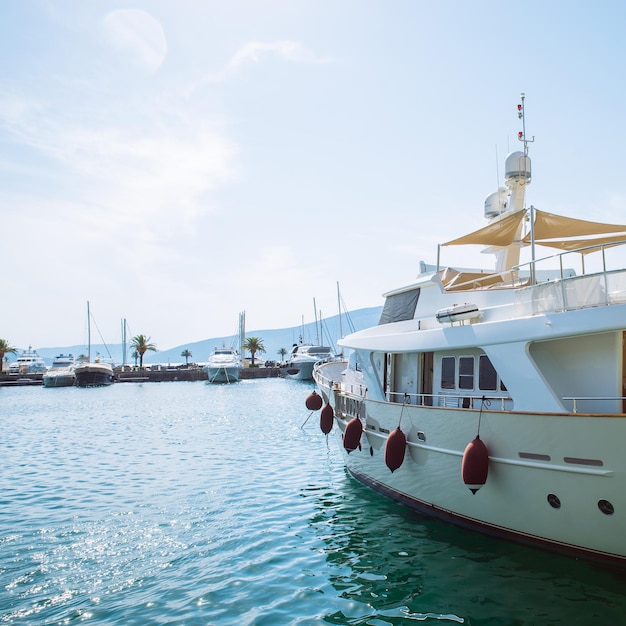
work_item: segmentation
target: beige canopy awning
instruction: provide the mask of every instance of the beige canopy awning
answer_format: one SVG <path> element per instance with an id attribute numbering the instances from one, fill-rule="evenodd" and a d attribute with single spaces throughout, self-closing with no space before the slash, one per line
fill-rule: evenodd
<path id="1" fill-rule="evenodd" d="M 478 230 L 457 239 L 441 244 L 445 246 L 452 245 L 457 245 L 474 244 L 492 246 L 508 246 L 514 242 L 520 224 L 525 215 L 526 211 L 522 209 L 506 216 Z"/>
<path id="2" fill-rule="evenodd" d="M 596 251 L 598 247 L 587 250 L 582 249 L 590 246 L 609 245 L 619 245 L 626 242 L 626 225 L 609 224 L 566 217 L 546 212 L 535 210 L 534 235 L 535 244 L 565 250 L 578 250 L 583 254 Z M 529 244 L 532 240 L 529 232 L 523 239 L 524 244 Z M 610 233 L 622 233 L 600 238 L 594 235 L 606 235 Z"/>
<path id="3" fill-rule="evenodd" d="M 626 225 L 609 224 L 566 217 L 542 211 L 534 210 L 534 244 L 565 250 L 580 250 L 583 255 L 595 251 L 599 245 L 611 246 L 626 243 Z M 520 224 L 527 212 L 525 208 L 505 216 L 476 231 L 442 244 L 444 246 L 474 244 L 496 247 L 510 246 L 515 240 Z M 529 232 L 521 241 L 522 245 L 529 245 L 532 239 Z M 582 250 L 590 246 L 597 246 L 588 250 Z M 599 235 L 610 235 L 604 237 Z"/>

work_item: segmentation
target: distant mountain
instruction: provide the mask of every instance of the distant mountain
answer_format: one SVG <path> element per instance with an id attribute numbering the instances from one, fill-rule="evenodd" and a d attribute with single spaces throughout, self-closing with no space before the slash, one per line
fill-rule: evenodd
<path id="1" fill-rule="evenodd" d="M 279 350 L 283 348 L 287 351 L 302 338 L 304 342 L 329 346 L 336 352 L 341 351 L 336 342 L 340 337 L 377 324 L 382 310 L 382 306 L 356 310 L 327 318 L 317 323 L 313 322 L 300 326 L 282 329 L 246 330 L 246 337 L 257 337 L 262 340 L 266 349 L 265 353 L 256 355 L 256 359 L 271 360 L 280 360 Z M 237 338 L 230 336 L 209 338 L 198 342 L 185 344 L 166 350 L 154 352 L 147 352 L 144 356 L 144 364 L 177 364 L 186 362 L 181 354 L 185 349 L 191 352 L 190 363 L 205 363 L 210 353 L 215 347 L 235 345 Z M 37 352 L 50 366 L 55 355 L 72 353 L 75 357 L 86 353 L 86 346 L 82 345 L 60 347 L 37 348 Z M 122 354 L 123 348 L 121 344 L 108 345 L 100 344 L 91 344 L 92 357 L 98 354 L 105 359 L 111 357 L 116 364 L 121 364 L 123 360 Z M 127 345 L 126 363 L 134 364 L 130 349 Z M 16 355 L 9 355 L 9 362 L 14 360 L 21 352 Z M 158 348 L 158 337 L 154 341 Z"/>

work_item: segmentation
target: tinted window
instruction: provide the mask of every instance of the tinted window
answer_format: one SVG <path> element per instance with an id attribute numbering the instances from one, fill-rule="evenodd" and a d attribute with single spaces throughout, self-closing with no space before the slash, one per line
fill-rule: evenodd
<path id="1" fill-rule="evenodd" d="M 495 391 L 497 388 L 497 374 L 487 355 L 481 355 L 479 359 L 479 390 L 486 390 Z"/>
<path id="2" fill-rule="evenodd" d="M 443 357 L 441 363 L 441 389 L 454 389 L 455 387 L 456 370 L 454 357 Z"/>
<path id="3" fill-rule="evenodd" d="M 459 357 L 459 389 L 474 389 L 474 357 Z"/>

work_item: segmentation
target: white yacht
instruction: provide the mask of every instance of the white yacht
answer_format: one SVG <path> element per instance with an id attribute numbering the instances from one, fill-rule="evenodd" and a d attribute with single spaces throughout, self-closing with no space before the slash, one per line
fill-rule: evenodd
<path id="1" fill-rule="evenodd" d="M 280 363 L 279 372 L 281 377 L 299 380 L 313 380 L 313 369 L 316 363 L 321 362 L 327 362 L 333 358 L 333 354 L 330 347 L 300 343 L 293 345 L 289 353 L 284 361 Z"/>
<path id="2" fill-rule="evenodd" d="M 60 354 L 55 357 L 52 365 L 43 376 L 43 383 L 44 387 L 62 387 L 73 386 L 75 382 L 75 374 L 74 370 L 75 364 L 74 358 L 72 354 Z"/>
<path id="3" fill-rule="evenodd" d="M 207 363 L 203 369 L 207 372 L 209 383 L 228 383 L 238 381 L 243 364 L 237 352 L 234 348 L 229 348 L 223 347 L 221 348 L 215 348 L 210 355 Z"/>
<path id="4" fill-rule="evenodd" d="M 23 350 L 22 354 L 18 356 L 17 360 L 13 362 L 9 365 L 9 374 L 37 374 L 46 372 L 47 368 L 46 364 L 43 358 L 38 355 L 38 353 L 29 346 L 27 350 Z"/>
<path id="5" fill-rule="evenodd" d="M 344 461 L 351 475 L 372 489 L 417 510 L 472 530 L 588 559 L 626 566 L 626 319 L 626 270 L 619 262 L 615 247 L 626 243 L 626 226 L 568 218 L 527 206 L 524 194 L 532 176 L 522 96 L 519 112 L 523 149 L 506 157 L 505 186 L 487 198 L 484 211 L 489 225 L 442 245 L 482 245 L 495 254 L 495 267 L 470 271 L 442 265 L 438 251 L 436 265 L 422 264 L 415 282 L 387 293 L 379 325 L 350 335 L 338 342 L 351 353 L 348 362 L 320 364 L 314 371 L 318 391 L 307 398 L 308 409 L 322 408 L 319 424 L 325 434 L 333 429 L 341 439 Z M 542 259 L 537 253 L 539 246 L 558 250 Z"/>

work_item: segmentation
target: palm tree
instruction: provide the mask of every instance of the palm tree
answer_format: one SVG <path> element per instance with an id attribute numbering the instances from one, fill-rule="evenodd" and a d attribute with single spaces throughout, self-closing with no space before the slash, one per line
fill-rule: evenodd
<path id="1" fill-rule="evenodd" d="M 16 355 L 17 349 L 11 346 L 6 339 L 0 339 L 0 371 L 2 371 L 2 364 L 4 360 L 5 355 L 10 353 Z"/>
<path id="2" fill-rule="evenodd" d="M 146 351 L 157 351 L 157 348 L 155 344 L 150 343 L 151 338 L 141 334 L 132 338 L 131 343 L 131 349 L 133 349 L 138 353 L 140 361 L 140 369 L 143 368 L 143 358 Z"/>
<path id="3" fill-rule="evenodd" d="M 287 350 L 283 347 L 281 347 L 277 352 L 280 356 L 282 361 L 283 360 L 284 360 L 285 355 L 287 354 Z"/>
<path id="4" fill-rule="evenodd" d="M 243 347 L 251 353 L 251 367 L 254 367 L 255 354 L 258 352 L 261 353 L 265 353 L 266 351 L 262 340 L 256 337 L 247 337 L 244 343 Z"/>
<path id="5" fill-rule="evenodd" d="M 192 358 L 192 352 L 187 349 L 186 349 L 181 352 L 181 356 L 185 358 L 186 362 L 186 366 L 188 366 L 188 361 L 191 356 Z"/>

